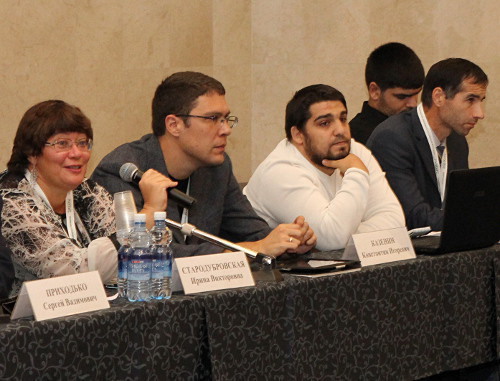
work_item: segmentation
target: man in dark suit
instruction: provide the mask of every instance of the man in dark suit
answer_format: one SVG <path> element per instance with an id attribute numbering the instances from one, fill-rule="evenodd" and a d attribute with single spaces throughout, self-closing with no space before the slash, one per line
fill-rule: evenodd
<path id="1" fill-rule="evenodd" d="M 419 58 L 412 49 L 401 43 L 391 42 L 378 47 L 368 57 L 365 69 L 365 79 L 368 92 L 368 100 L 363 103 L 362 110 L 350 121 L 351 135 L 358 142 L 365 144 L 375 128 L 390 116 L 409 110 L 417 106 L 417 97 L 421 90 L 425 75 L 424 69 Z"/>
<path id="2" fill-rule="evenodd" d="M 249 202 L 242 193 L 232 171 L 231 161 L 225 151 L 227 139 L 239 118 L 230 115 L 230 110 L 225 98 L 225 90 L 220 82 L 201 73 L 191 72 L 179 72 L 168 77 L 158 86 L 153 101 L 153 134 L 146 135 L 139 140 L 122 145 L 106 156 L 94 171 L 92 178 L 113 193 L 131 189 L 139 210 L 150 215 L 155 211 L 166 210 L 170 219 L 195 225 L 199 229 L 234 242 L 261 253 L 278 256 L 285 252 L 304 253 L 314 246 L 317 237 L 301 216 L 292 223 L 280 225 L 273 230 L 254 212 Z M 215 253 L 221 252 L 221 248 L 192 236 L 185 240 L 180 231 L 174 231 L 173 251 L 176 257 Z M 171 199 L 167 200 L 166 188 L 172 186 L 170 179 L 178 183 L 176 187 L 198 200 L 188 211 Z M 124 181 L 119 176 L 119 169 L 125 162 L 132 162 L 145 172 L 138 186 Z"/>
<path id="3" fill-rule="evenodd" d="M 6 298 L 11 290 L 11 286 L 14 279 L 14 271 L 12 262 L 11 257 L 11 250 L 7 247 L 6 242 L 1 232 L 1 222 L 0 224 L 0 299 Z M 0 197 L 0 216 L 3 206 L 3 202 Z"/>
<path id="4" fill-rule="evenodd" d="M 443 209 L 447 175 L 451 170 L 468 168 L 468 145 L 465 137 L 480 119 L 484 118 L 483 104 L 486 94 L 488 79 L 483 70 L 468 60 L 457 58 L 449 58 L 433 65 L 425 78 L 422 95 L 422 103 L 415 109 L 389 118 L 375 129 L 367 144 L 382 167 L 391 186 L 401 202 L 409 229 L 428 226 L 435 230 L 441 230 L 443 221 Z"/>

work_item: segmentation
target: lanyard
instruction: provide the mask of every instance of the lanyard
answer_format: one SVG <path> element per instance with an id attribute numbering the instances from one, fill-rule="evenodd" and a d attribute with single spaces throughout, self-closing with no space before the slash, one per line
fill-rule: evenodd
<path id="1" fill-rule="evenodd" d="M 437 181 L 438 186 L 438 190 L 440 194 L 442 203 L 444 201 L 446 182 L 446 178 L 448 167 L 447 154 L 446 139 L 444 142 L 444 149 L 440 163 L 439 156 L 435 142 L 433 138 L 434 133 L 431 128 L 425 115 L 422 104 L 419 104 L 417 108 L 417 113 L 420 121 L 423 127 L 432 155 L 433 163 Z"/>
<path id="2" fill-rule="evenodd" d="M 189 212 L 187 208 L 184 207 L 183 210 L 181 218 L 181 224 L 189 223 L 188 222 Z M 186 194 L 189 195 L 190 187 L 190 177 L 188 180 L 187 190 L 186 188 Z M 187 237 L 185 234 L 184 236 L 184 240 L 185 242 Z"/>
<path id="3" fill-rule="evenodd" d="M 65 201 L 66 225 L 67 229 L 63 229 L 66 233 L 68 237 L 74 240 L 75 242 L 80 243 L 76 226 L 77 224 L 81 233 L 86 240 L 90 243 L 90 237 L 83 224 L 78 214 L 75 210 L 74 205 L 73 192 L 72 190 L 67 193 Z M 51 210 L 55 213 L 52 207 L 45 194 L 33 177 L 32 173 L 28 170 L 25 171 L 25 176 L 28 181 L 33 187 L 35 192 L 45 203 Z"/>

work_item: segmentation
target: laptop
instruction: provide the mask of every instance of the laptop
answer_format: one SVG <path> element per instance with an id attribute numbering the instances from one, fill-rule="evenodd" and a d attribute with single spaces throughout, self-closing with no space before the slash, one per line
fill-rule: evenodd
<path id="1" fill-rule="evenodd" d="M 500 166 L 483 168 L 451 171 L 448 176 L 444 212 L 443 229 L 440 236 L 425 236 L 411 239 L 416 252 L 424 254 L 444 253 L 476 249 L 492 246 L 500 240 Z"/>

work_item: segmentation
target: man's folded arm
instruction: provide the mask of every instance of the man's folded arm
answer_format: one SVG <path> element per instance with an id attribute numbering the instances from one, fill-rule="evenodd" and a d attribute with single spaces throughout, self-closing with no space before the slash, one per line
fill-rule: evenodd
<path id="1" fill-rule="evenodd" d="M 262 208 L 261 215 L 271 215 L 274 220 L 280 222 L 293 221 L 296 216 L 303 215 L 318 237 L 317 249 L 326 250 L 343 248 L 350 237 L 356 230 L 362 218 L 366 204 L 369 182 L 368 174 L 362 170 L 354 169 L 349 170 L 344 177 L 342 188 L 331 201 L 320 191 L 318 181 L 306 170 L 298 168 L 294 171 L 290 171 L 290 167 L 284 168 L 278 165 L 273 168 L 261 179 L 261 183 L 268 183 L 269 185 L 259 197 Z M 256 210 L 259 214 L 259 205 Z"/>

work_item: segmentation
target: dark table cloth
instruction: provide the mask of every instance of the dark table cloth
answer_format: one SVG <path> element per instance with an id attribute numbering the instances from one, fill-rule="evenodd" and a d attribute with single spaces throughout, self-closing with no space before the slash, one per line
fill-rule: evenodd
<path id="1" fill-rule="evenodd" d="M 131 303 L 123 301 L 113 302 L 111 309 L 39 322 L 21 320 L 0 326 L 0 379 L 51 380 L 120 380 L 177 379 L 182 380 L 210 378 L 210 368 L 205 319 L 203 306 L 199 301 L 190 297 L 181 296 L 167 302 Z"/>
<path id="2" fill-rule="evenodd" d="M 213 374 L 215 379 L 221 380 L 266 378 L 274 380 L 335 379 L 415 379 L 449 370 L 458 369 L 495 360 L 498 356 L 496 332 L 497 316 L 495 298 L 495 280 L 500 278 L 495 250 L 481 250 L 433 257 L 420 257 L 414 260 L 383 265 L 316 279 L 288 278 L 285 283 L 262 286 L 256 288 L 215 294 L 206 297 L 207 322 Z"/>
<path id="3" fill-rule="evenodd" d="M 40 322 L 25 319 L 0 325 L 0 379 L 163 380 L 198 380 L 207 379 L 226 380 L 383 379 L 392 380 L 417 379 L 449 370 L 458 369 L 500 359 L 500 344 L 496 333 L 500 327 L 500 251 L 498 246 L 489 249 L 435 256 L 420 256 L 416 259 L 343 272 L 332 276 L 311 279 L 289 276 L 281 283 L 260 283 L 255 287 L 214 292 L 192 296 L 173 296 L 172 300 L 144 303 L 112 302 L 111 309 Z"/>

